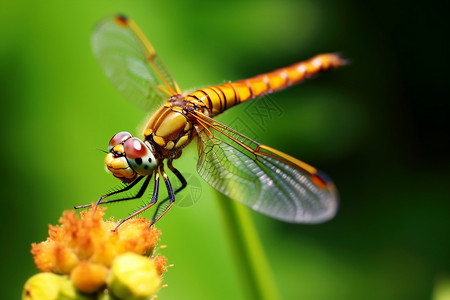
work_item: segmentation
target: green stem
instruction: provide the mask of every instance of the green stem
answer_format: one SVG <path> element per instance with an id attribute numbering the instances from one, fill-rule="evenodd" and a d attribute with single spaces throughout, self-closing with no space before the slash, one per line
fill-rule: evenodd
<path id="1" fill-rule="evenodd" d="M 248 295 L 247 299 L 265 299 L 276 300 L 280 298 L 267 260 L 259 237 L 247 208 L 245 206 L 217 193 L 220 209 L 223 215 L 225 226 L 231 242 L 230 244 L 235 254 L 236 263 L 239 269 L 240 279 Z"/>

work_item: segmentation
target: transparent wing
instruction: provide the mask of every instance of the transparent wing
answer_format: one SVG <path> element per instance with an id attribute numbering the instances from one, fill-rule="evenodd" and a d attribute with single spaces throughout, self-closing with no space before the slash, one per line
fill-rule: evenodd
<path id="1" fill-rule="evenodd" d="M 213 187 L 227 196 L 242 203 L 256 211 L 275 219 L 293 223 L 317 223 L 325 221 L 333 217 L 337 211 L 338 201 L 338 195 L 334 184 L 325 174 L 303 162 L 279 151 L 253 141 L 220 123 L 198 113 L 196 117 L 201 125 L 197 125 L 199 158 L 197 169 L 200 176 Z"/>
<path id="2" fill-rule="evenodd" d="M 94 54 L 100 65 L 106 75 L 124 97 L 139 107 L 147 110 L 161 103 L 170 96 L 179 93 L 179 88 L 165 65 L 156 53 L 153 47 L 139 28 L 134 21 L 123 16 L 108 17 L 100 23 L 95 30 L 92 36 L 92 46 Z"/>

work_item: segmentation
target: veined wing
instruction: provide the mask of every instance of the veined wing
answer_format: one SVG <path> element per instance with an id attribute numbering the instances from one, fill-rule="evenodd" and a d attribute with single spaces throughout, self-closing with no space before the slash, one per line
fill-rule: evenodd
<path id="1" fill-rule="evenodd" d="M 116 16 L 107 18 L 101 22 L 95 30 L 92 37 L 92 46 L 94 54 L 100 65 L 106 75 L 124 97 L 139 107 L 147 110 L 162 102 L 170 96 L 180 93 L 178 86 L 169 71 L 165 65 L 156 53 L 153 47 L 139 28 L 134 21 L 123 16 Z"/>
<path id="2" fill-rule="evenodd" d="M 319 223 L 330 219 L 336 214 L 338 203 L 338 195 L 334 184 L 324 173 L 301 161 L 279 151 L 251 140 L 228 127 L 202 114 L 195 114 L 200 124 L 196 126 L 198 134 L 198 142 L 199 160 L 197 166 L 198 173 L 203 179 L 220 192 L 267 216 L 290 223 Z"/>

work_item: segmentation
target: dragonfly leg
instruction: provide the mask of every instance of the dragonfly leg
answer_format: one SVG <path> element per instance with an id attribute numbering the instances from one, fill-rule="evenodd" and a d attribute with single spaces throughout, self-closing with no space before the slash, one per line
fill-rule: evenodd
<path id="1" fill-rule="evenodd" d="M 181 186 L 174 191 L 174 194 L 176 194 L 182 190 L 187 186 L 187 182 L 184 177 L 177 169 L 173 167 L 173 163 L 172 165 L 173 160 L 168 160 L 167 164 L 169 168 L 177 177 L 181 183 Z M 168 200 L 169 202 L 169 198 L 167 197 L 158 204 L 157 209 L 156 209 L 152 219 L 153 220 L 161 218 L 159 216 L 160 207 L 166 203 Z M 151 223 L 153 224 L 157 221 L 155 221 Z"/>
<path id="2" fill-rule="evenodd" d="M 172 187 L 169 179 L 163 168 L 163 165 L 160 166 L 160 171 L 162 175 L 165 182 L 168 193 L 168 198 L 169 204 L 159 215 L 155 220 L 155 218 L 153 219 L 151 224 L 150 227 L 154 225 L 173 205 L 175 200 L 175 194 Z"/>
<path id="3" fill-rule="evenodd" d="M 169 168 L 177 177 L 180 181 L 181 183 L 181 187 L 180 187 L 174 192 L 175 194 L 182 190 L 187 186 L 187 182 L 180 172 L 175 168 L 174 168 L 172 164 L 173 160 L 168 160 L 167 164 Z"/>
<path id="4" fill-rule="evenodd" d="M 124 219 L 120 221 L 114 229 L 113 232 L 115 232 L 120 225 L 130 219 L 139 214 L 143 212 L 154 205 L 157 202 L 159 190 L 159 174 L 156 170 L 155 173 L 155 177 L 154 188 L 152 198 L 150 202 Z M 151 178 L 151 175 L 147 177 Z"/>
<path id="5" fill-rule="evenodd" d="M 100 204 L 102 204 L 116 202 L 134 199 L 139 198 L 143 195 L 147 186 L 151 176 L 148 176 L 144 183 L 137 194 L 135 195 L 136 196 L 119 199 L 107 201 L 101 201 L 104 199 L 110 196 L 124 192 L 129 190 L 142 180 L 145 176 L 139 176 L 138 178 L 128 185 L 123 188 L 107 194 L 103 195 L 98 199 L 96 203 L 95 208 Z M 76 209 L 89 207 L 93 204 L 85 204 L 87 205 L 75 206 L 74 209 Z"/>

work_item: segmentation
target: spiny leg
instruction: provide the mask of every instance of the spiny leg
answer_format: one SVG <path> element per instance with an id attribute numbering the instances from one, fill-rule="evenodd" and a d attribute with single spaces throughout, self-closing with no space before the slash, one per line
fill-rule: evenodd
<path id="1" fill-rule="evenodd" d="M 152 218 L 152 225 L 156 222 L 155 219 L 159 219 L 160 214 L 161 216 L 160 210 L 161 212 L 161 208 L 168 200 L 169 202 L 169 198 L 167 196 L 164 200 L 160 201 L 158 205 L 157 206 Z M 163 209 L 162 209 L 163 211 L 165 210 Z"/>
<path id="2" fill-rule="evenodd" d="M 95 208 L 100 204 L 115 202 L 134 199 L 136 198 L 140 198 L 144 192 L 148 184 L 149 178 L 145 181 L 143 185 L 135 196 L 126 198 L 108 201 L 102 202 L 101 201 L 107 197 L 111 196 L 115 194 L 121 193 L 129 190 L 142 180 L 145 176 L 139 176 L 131 183 L 123 188 L 107 194 L 103 195 L 98 199 L 96 203 Z M 75 206 L 74 209 L 77 209 L 89 207 L 93 204 L 86 204 L 88 205 Z"/>
<path id="3" fill-rule="evenodd" d="M 175 194 L 182 190 L 187 186 L 187 182 L 180 172 L 175 168 L 174 168 L 172 164 L 173 160 L 174 159 L 169 159 L 171 160 L 168 160 L 167 164 L 169 168 L 177 177 L 180 181 L 181 183 L 181 187 L 180 187 L 174 192 Z"/>
<path id="4" fill-rule="evenodd" d="M 173 190 L 169 179 L 167 175 L 164 170 L 162 163 L 160 167 L 160 172 L 162 175 L 165 182 L 168 193 L 168 196 L 169 204 L 159 216 L 155 219 L 153 219 L 151 224 L 150 227 L 154 225 L 173 205 L 175 200 L 175 195 Z"/>
<path id="5" fill-rule="evenodd" d="M 168 160 L 167 164 L 169 168 L 177 177 L 181 183 L 181 187 L 177 188 L 174 192 L 174 194 L 176 194 L 182 190 L 187 186 L 187 182 L 181 173 L 175 168 L 172 166 L 173 159 L 169 160 Z M 158 204 L 157 209 L 156 209 L 152 219 L 153 220 L 152 224 L 153 224 L 157 221 L 154 221 L 159 215 L 160 207 L 166 203 L 169 199 L 168 197 L 167 197 Z"/>
<path id="6" fill-rule="evenodd" d="M 96 205 L 103 204 L 107 204 L 117 202 L 130 200 L 137 199 L 141 198 L 145 192 L 152 177 L 150 174 L 146 179 L 136 195 L 134 196 L 123 198 L 111 200 L 100 202 Z"/>
<path id="7" fill-rule="evenodd" d="M 156 170 L 155 173 L 155 178 L 153 194 L 150 203 L 149 203 L 143 207 L 131 214 L 127 217 L 119 222 L 113 231 L 116 231 L 119 226 L 123 223 L 137 215 L 143 212 L 152 206 L 157 202 L 159 190 L 159 174 Z M 147 177 L 151 178 L 151 175 Z"/>

